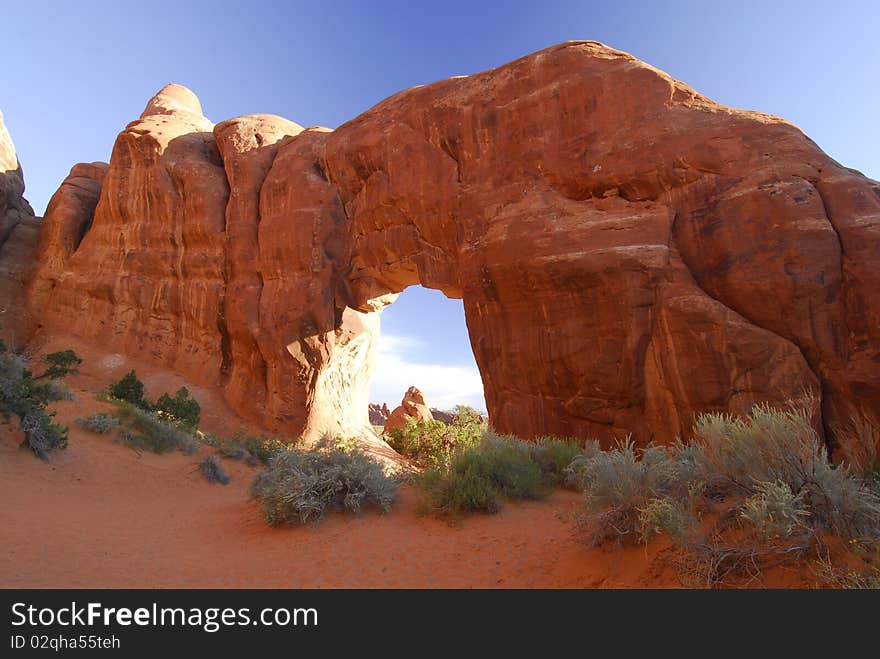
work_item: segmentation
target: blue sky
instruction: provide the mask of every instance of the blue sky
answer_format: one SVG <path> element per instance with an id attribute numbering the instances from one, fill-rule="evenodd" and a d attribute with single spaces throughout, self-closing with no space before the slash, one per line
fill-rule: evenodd
<path id="1" fill-rule="evenodd" d="M 153 0 L 146 2 L 72 2 L 31 0 L 2 5 L 4 61 L 0 78 L 0 106 L 26 172 L 27 195 L 39 214 L 74 162 L 107 159 L 117 132 L 140 113 L 147 99 L 167 82 L 185 83 L 199 95 L 207 116 L 215 121 L 246 113 L 277 113 L 301 124 L 335 127 L 400 89 L 489 68 L 567 39 L 595 39 L 627 51 L 677 77 L 720 103 L 777 114 L 797 124 L 834 158 L 875 178 L 880 178 L 880 130 L 876 119 L 880 90 L 876 77 L 880 60 L 880 2 L 792 2 L 709 2 L 560 1 L 526 2 L 435 1 L 431 2 L 197 2 Z M 456 400 L 482 406 L 480 395 L 471 391 L 475 367 L 467 341 L 461 302 L 446 300 L 441 294 L 411 287 L 384 314 L 384 370 L 374 383 L 373 399 L 397 403 L 406 371 L 432 382 L 410 381 L 425 390 L 430 403 Z"/>

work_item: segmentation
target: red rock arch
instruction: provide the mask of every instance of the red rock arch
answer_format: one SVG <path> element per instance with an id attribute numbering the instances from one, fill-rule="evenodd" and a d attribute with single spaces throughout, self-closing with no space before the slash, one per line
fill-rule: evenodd
<path id="1" fill-rule="evenodd" d="M 490 419 L 499 430 L 529 437 L 548 433 L 607 439 L 631 431 L 639 441 L 667 441 L 689 430 L 695 412 L 718 409 L 742 412 L 755 402 L 783 403 L 808 391 L 822 398 L 826 423 L 845 414 L 849 404 L 880 408 L 879 271 L 880 185 L 832 161 L 796 127 L 776 117 L 722 107 L 631 56 L 593 42 L 573 42 L 550 48 L 491 71 L 403 91 L 336 130 L 304 129 L 278 117 L 255 115 L 210 125 L 191 93 L 174 85 L 162 91 L 117 140 L 92 227 L 75 253 L 56 260 L 37 277 L 57 280 L 46 302 L 45 320 L 124 350 L 141 350 L 203 382 L 221 385 L 235 408 L 297 434 L 368 432 L 366 389 L 380 308 L 408 285 L 420 284 L 463 299 L 471 343 L 483 376 Z M 44 225 L 62 221 L 53 212 Z"/>

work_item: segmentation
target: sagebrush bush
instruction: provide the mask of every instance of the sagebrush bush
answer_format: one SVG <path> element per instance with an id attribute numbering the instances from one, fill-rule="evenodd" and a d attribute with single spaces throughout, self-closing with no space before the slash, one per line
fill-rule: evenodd
<path id="1" fill-rule="evenodd" d="M 126 426 L 120 433 L 120 438 L 135 448 L 160 453 L 179 450 L 187 454 L 191 454 L 199 450 L 199 440 L 195 435 L 188 431 L 164 420 L 151 411 L 145 410 L 132 403 L 120 400 L 113 400 L 117 406 L 120 419 Z"/>
<path id="2" fill-rule="evenodd" d="M 322 519 L 328 510 L 336 509 L 359 512 L 363 506 L 373 504 L 386 512 L 390 510 L 397 491 L 398 481 L 386 473 L 382 466 L 360 450 L 320 446 L 309 450 L 287 449 L 276 451 L 269 460 L 268 469 L 256 475 L 251 487 L 251 495 L 260 501 L 264 517 L 269 524 L 296 523 L 302 524 Z"/>
<path id="3" fill-rule="evenodd" d="M 63 425 L 52 423 L 50 414 L 42 408 L 33 408 L 28 410 L 20 420 L 20 428 L 24 432 L 28 445 L 40 459 L 47 459 L 49 451 L 66 448 L 68 439 L 68 429 Z"/>
<path id="4" fill-rule="evenodd" d="M 224 470 L 216 456 L 209 456 L 200 461 L 198 467 L 203 476 L 211 483 L 218 483 L 226 485 L 230 482 L 230 478 Z"/>
<path id="5" fill-rule="evenodd" d="M 106 433 L 120 426 L 120 420 L 114 417 L 106 414 L 95 414 L 85 418 L 77 418 L 76 423 L 95 433 L 102 434 Z"/>
<path id="6" fill-rule="evenodd" d="M 694 531 L 696 521 L 691 513 L 680 501 L 664 498 L 651 498 L 644 506 L 637 509 L 638 515 L 637 521 L 640 540 L 645 543 L 661 533 L 667 535 L 677 546 L 684 546 Z"/>
<path id="7" fill-rule="evenodd" d="M 567 470 L 569 481 L 585 492 L 584 513 L 579 522 L 588 544 L 595 545 L 610 539 L 633 535 L 639 530 L 639 509 L 646 507 L 651 499 L 661 499 L 674 492 L 681 498 L 686 494 L 693 475 L 690 465 L 678 458 L 673 450 L 652 446 L 638 452 L 630 438 L 626 438 L 610 451 L 593 450 L 574 460 Z"/>
<path id="8" fill-rule="evenodd" d="M 629 441 L 605 452 L 593 446 L 574 459 L 567 471 L 570 482 L 585 490 L 584 511 L 579 521 L 589 544 L 634 537 L 636 531 L 644 543 L 662 532 L 683 550 L 682 568 L 685 576 L 694 576 L 704 585 L 724 584 L 729 577 L 753 578 L 763 569 L 815 553 L 825 531 L 861 546 L 860 537 L 874 544 L 880 537 L 880 495 L 846 465 L 831 464 L 824 445 L 813 429 L 807 411 L 794 409 L 780 410 L 758 405 L 744 418 L 721 414 L 703 414 L 695 421 L 693 442 L 679 442 L 668 448 L 649 447 L 638 453 Z M 712 525 L 707 528 L 697 516 L 705 510 L 712 510 Z"/>
<path id="9" fill-rule="evenodd" d="M 727 483 L 735 491 L 744 496 L 759 493 L 758 483 L 783 483 L 796 496 L 802 499 L 813 525 L 828 529 L 840 535 L 862 536 L 880 533 L 880 497 L 862 480 L 854 476 L 846 466 L 836 466 L 830 462 L 824 444 L 811 425 L 808 411 L 799 409 L 781 410 L 762 405 L 754 407 L 747 417 L 741 418 L 723 414 L 705 414 L 698 417 L 694 430 L 698 466 L 704 477 Z"/>
<path id="10" fill-rule="evenodd" d="M 862 410 L 852 412 L 848 421 L 834 428 L 833 433 L 840 448 L 842 459 L 853 471 L 864 479 L 880 486 L 880 426 L 874 416 Z"/>
<path id="11" fill-rule="evenodd" d="M 802 491 L 796 495 L 786 483 L 778 482 L 759 482 L 755 484 L 756 493 L 745 500 L 741 510 L 741 517 L 753 525 L 765 539 L 788 537 L 798 530 L 804 528 L 809 513 L 804 504 Z"/>
<path id="12" fill-rule="evenodd" d="M 802 410 L 780 410 L 761 405 L 754 407 L 748 416 L 742 417 L 719 413 L 701 414 L 694 425 L 695 444 L 699 447 L 698 462 L 705 475 L 722 478 L 742 493 L 753 493 L 755 482 L 784 482 L 796 493 L 816 470 L 817 465 L 828 462 L 824 447 L 811 425 L 808 413 Z"/>

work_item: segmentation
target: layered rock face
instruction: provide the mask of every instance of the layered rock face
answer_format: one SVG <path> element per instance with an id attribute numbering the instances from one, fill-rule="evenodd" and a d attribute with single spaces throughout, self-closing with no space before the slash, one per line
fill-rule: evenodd
<path id="1" fill-rule="evenodd" d="M 425 401 L 424 396 L 418 388 L 414 387 L 410 387 L 405 393 L 400 405 L 393 410 L 388 417 L 384 425 L 384 432 L 403 429 L 411 418 L 421 421 L 430 421 L 434 418 L 431 411 Z"/>
<path id="2" fill-rule="evenodd" d="M 55 260 L 33 283 L 47 323 L 178 369 L 203 384 L 221 386 L 236 409 L 294 434 L 368 433 L 366 394 L 381 310 L 409 285 L 422 284 L 463 300 L 473 350 L 483 378 L 490 421 L 499 431 L 527 437 L 549 434 L 610 439 L 631 432 L 639 442 L 668 441 L 689 432 L 695 413 L 710 410 L 744 412 L 758 401 L 777 405 L 814 396 L 816 419 L 830 426 L 857 407 L 880 410 L 880 184 L 834 162 L 795 126 L 769 115 L 725 108 L 633 57 L 594 42 L 571 42 L 544 50 L 487 72 L 402 91 L 336 130 L 305 129 L 277 117 L 257 115 L 211 125 L 191 92 L 176 85 L 165 88 L 118 138 L 102 184 L 93 219 L 86 205 L 61 204 L 47 212 L 42 249 Z M 76 245 L 77 227 L 88 229 Z"/>
<path id="3" fill-rule="evenodd" d="M 2 113 L 0 113 L 0 332 L 8 343 L 17 347 L 33 328 L 32 318 L 24 307 L 23 300 L 24 288 L 31 275 L 39 227 L 32 208 L 23 196 L 25 188 L 23 175 L 13 142 L 5 126 Z"/>

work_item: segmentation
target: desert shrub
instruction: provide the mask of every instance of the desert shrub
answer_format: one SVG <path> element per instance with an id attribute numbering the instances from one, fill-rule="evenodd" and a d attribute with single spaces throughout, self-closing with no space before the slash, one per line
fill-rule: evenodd
<path id="1" fill-rule="evenodd" d="M 467 408 L 456 408 L 459 412 L 450 425 L 436 419 L 427 421 L 409 418 L 404 428 L 391 431 L 387 436 L 388 444 L 395 450 L 411 459 L 420 466 L 427 467 L 443 466 L 448 464 L 454 452 L 478 443 L 482 435 L 482 430 L 477 413 L 470 414 Z"/>
<path id="2" fill-rule="evenodd" d="M 427 469 L 424 473 L 416 477 L 416 482 L 420 489 L 419 512 L 424 513 L 432 513 L 446 515 L 453 515 L 463 512 L 477 512 L 494 513 L 501 509 L 501 501 L 498 491 L 481 470 L 474 467 L 470 459 L 466 458 L 460 460 L 456 460 L 452 469 L 448 471 L 435 467 Z"/>
<path id="3" fill-rule="evenodd" d="M 780 410 L 764 406 L 756 406 L 746 418 L 719 413 L 701 414 L 694 425 L 695 442 L 701 451 L 697 458 L 704 473 L 724 479 L 741 493 L 752 493 L 756 482 L 784 482 L 795 492 L 799 491 L 814 472 L 817 464 L 828 463 L 824 447 L 810 424 L 808 413 L 801 410 Z"/>
<path id="4" fill-rule="evenodd" d="M 328 510 L 335 509 L 359 512 L 364 505 L 373 504 L 387 512 L 391 507 L 398 485 L 397 480 L 386 474 L 382 466 L 360 450 L 344 450 L 336 447 L 330 448 L 318 447 L 309 450 L 289 449 L 276 451 L 269 461 L 268 469 L 256 475 L 251 487 L 251 495 L 260 500 L 264 517 L 271 526 L 286 523 L 305 523 L 322 519 Z"/>
<path id="5" fill-rule="evenodd" d="M 501 436 L 487 430 L 481 440 L 457 446 L 449 455 L 448 460 L 436 462 L 415 478 L 421 490 L 420 511 L 452 516 L 464 512 L 498 512 L 503 498 L 518 499 L 538 499 L 546 497 L 562 479 L 565 469 L 563 465 L 572 456 L 580 455 L 580 449 L 576 443 L 565 440 L 550 439 L 537 443 L 523 441 L 511 436 Z"/>
<path id="6" fill-rule="evenodd" d="M 95 433 L 102 434 L 109 432 L 111 430 L 120 426 L 120 420 L 107 414 L 95 414 L 85 418 L 77 418 L 76 423 Z"/>
<path id="7" fill-rule="evenodd" d="M 20 421 L 20 428 L 24 432 L 28 446 L 33 450 L 36 455 L 42 459 L 47 459 L 49 451 L 66 448 L 67 442 L 68 429 L 63 425 L 52 423 L 50 414 L 42 408 L 32 408 L 27 411 Z"/>
<path id="8" fill-rule="evenodd" d="M 478 411 L 471 407 L 463 405 L 456 405 L 453 409 L 453 418 L 452 425 L 462 429 L 468 429 L 474 431 L 486 430 L 486 424 L 482 416 Z"/>
<path id="9" fill-rule="evenodd" d="M 534 458 L 539 454 L 546 457 L 546 453 L 540 451 L 533 443 L 520 440 L 512 436 L 500 436 L 491 431 L 487 431 L 481 443 L 469 450 L 464 452 L 463 456 L 470 457 L 472 464 L 484 474 L 503 496 L 513 499 L 540 499 L 547 496 L 555 483 L 555 464 L 549 459 L 542 463 Z M 549 471 L 544 471 L 544 464 Z"/>
<path id="10" fill-rule="evenodd" d="M 110 397 L 121 401 L 125 401 L 143 409 L 149 409 L 149 404 L 144 397 L 144 385 L 138 378 L 136 373 L 133 369 L 117 382 L 111 384 L 108 388 L 108 393 Z"/>
<path id="11" fill-rule="evenodd" d="M 677 546 L 684 546 L 693 534 L 696 523 L 695 519 L 689 510 L 679 501 L 666 498 L 654 498 L 647 501 L 644 506 L 637 509 L 638 515 L 637 521 L 640 540 L 645 543 L 661 533 L 666 534 Z"/>
<path id="12" fill-rule="evenodd" d="M 880 485 L 880 427 L 874 418 L 864 411 L 859 410 L 851 414 L 849 420 L 833 429 L 833 433 L 838 444 L 843 462 L 849 466 L 852 471 L 866 480 L 876 485 Z"/>
<path id="13" fill-rule="evenodd" d="M 695 427 L 695 443 L 700 447 L 696 454 L 700 471 L 708 477 L 725 482 L 742 496 L 759 495 L 759 483 L 783 483 L 797 498 L 802 499 L 814 526 L 826 528 L 840 535 L 872 535 L 880 533 L 880 497 L 862 480 L 854 476 L 846 466 L 836 466 L 830 462 L 824 445 L 811 425 L 807 411 L 798 409 L 780 410 L 757 405 L 746 418 L 740 418 L 722 414 L 705 414 L 698 417 Z"/>
<path id="14" fill-rule="evenodd" d="M 48 365 L 47 370 L 39 377 L 47 377 L 53 379 L 61 378 L 78 372 L 77 367 L 82 363 L 82 359 L 78 357 L 72 349 L 52 353 L 45 356 L 45 360 Z"/>
<path id="15" fill-rule="evenodd" d="M 230 437 L 220 437 L 210 433 L 205 433 L 205 443 L 216 448 L 221 457 L 232 459 L 244 459 L 251 466 L 258 464 L 267 465 L 276 452 L 293 448 L 297 442 L 278 438 L 268 438 L 264 436 L 249 436 L 243 433 L 238 433 Z"/>
<path id="16" fill-rule="evenodd" d="M 152 408 L 162 416 L 168 417 L 177 424 L 191 429 L 197 428 L 200 419 L 201 407 L 197 400 L 189 395 L 187 387 L 181 387 L 173 397 L 163 393 Z"/>
<path id="17" fill-rule="evenodd" d="M 569 481 L 585 491 L 584 510 L 578 522 L 588 543 L 594 546 L 612 538 L 622 539 L 639 531 L 639 510 L 645 508 L 652 499 L 664 498 L 674 493 L 680 498 L 685 495 L 693 475 L 688 465 L 677 459 L 673 451 L 652 445 L 639 452 L 628 437 L 611 450 L 590 452 L 574 460 L 567 470 Z"/>
<path id="18" fill-rule="evenodd" d="M 209 483 L 218 483 L 226 485 L 230 482 L 230 478 L 224 470 L 216 456 L 209 456 L 199 462 L 198 469 Z"/>
<path id="19" fill-rule="evenodd" d="M 773 483 L 759 482 L 755 484 L 756 493 L 745 500 L 741 510 L 741 516 L 755 527 L 765 539 L 787 537 L 805 526 L 805 518 L 810 516 L 803 503 L 803 492 L 795 494 L 787 484 L 778 481 Z"/>
<path id="20" fill-rule="evenodd" d="M 119 417 L 126 427 L 120 432 L 120 438 L 135 448 L 158 453 L 162 453 L 178 450 L 190 455 L 199 449 L 199 442 L 196 436 L 186 430 L 164 420 L 153 412 L 145 410 L 130 402 L 116 399 Z"/>
<path id="21" fill-rule="evenodd" d="M 249 454 L 263 465 L 268 465 L 276 453 L 289 450 L 295 446 L 296 442 L 288 441 L 278 438 L 269 438 L 262 436 L 257 437 L 247 437 L 245 440 L 245 447 Z"/>
<path id="22" fill-rule="evenodd" d="M 245 458 L 247 454 L 247 450 L 243 444 L 229 441 L 227 440 L 216 446 L 219 455 L 220 455 L 224 458 L 235 460 L 241 460 Z"/>
<path id="23" fill-rule="evenodd" d="M 32 375 L 23 356 L 7 352 L 3 349 L 0 353 L 0 414 L 8 421 L 13 415 L 19 419 L 19 426 L 25 437 L 24 444 L 42 459 L 47 459 L 49 451 L 67 447 L 67 427 L 51 422 L 54 414 L 46 411 L 48 404 L 69 397 L 69 390 L 54 381 L 41 381 Z"/>
<path id="24" fill-rule="evenodd" d="M 583 448 L 577 440 L 550 436 L 545 436 L 528 445 L 531 457 L 539 466 L 546 481 L 555 486 L 567 484 L 567 470 L 574 460 L 582 457 L 586 451 L 598 450 L 598 443 L 593 440 L 587 442 L 587 449 Z"/>

